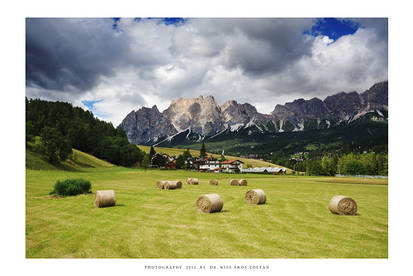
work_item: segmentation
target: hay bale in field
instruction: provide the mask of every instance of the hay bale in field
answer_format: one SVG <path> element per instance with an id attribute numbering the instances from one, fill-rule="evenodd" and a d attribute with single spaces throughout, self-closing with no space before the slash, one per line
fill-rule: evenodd
<path id="1" fill-rule="evenodd" d="M 209 185 L 218 185 L 218 180 L 214 179 L 211 179 L 209 183 L 211 184 Z"/>
<path id="2" fill-rule="evenodd" d="M 329 203 L 329 210 L 333 213 L 341 215 L 355 215 L 357 211 L 357 205 L 355 201 L 351 198 L 346 196 L 341 195 L 337 195 L 332 198 Z"/>
<path id="3" fill-rule="evenodd" d="M 245 195 L 245 199 L 248 204 L 264 204 L 266 201 L 266 197 L 265 192 L 261 189 L 251 189 L 253 190 L 249 190 Z"/>
<path id="4" fill-rule="evenodd" d="M 95 192 L 94 203 L 96 207 L 100 208 L 102 207 L 106 207 L 115 206 L 116 202 L 115 191 L 113 190 L 100 190 Z"/>
<path id="5" fill-rule="evenodd" d="M 157 181 L 156 183 L 156 187 L 159 189 L 163 189 L 165 184 L 166 184 L 167 181 Z"/>
<path id="6" fill-rule="evenodd" d="M 182 182 L 180 181 L 164 181 L 167 182 L 163 185 L 163 189 L 168 190 L 176 189 L 180 189 L 182 186 Z"/>
<path id="7" fill-rule="evenodd" d="M 239 182 L 239 186 L 247 186 L 247 180 L 245 179 L 240 179 Z"/>
<path id="8" fill-rule="evenodd" d="M 187 184 L 198 185 L 199 183 L 199 182 L 198 178 L 187 178 L 186 182 Z"/>
<path id="9" fill-rule="evenodd" d="M 233 186 L 239 186 L 240 185 L 239 181 L 235 179 L 231 179 L 230 181 L 230 185 Z"/>
<path id="10" fill-rule="evenodd" d="M 223 201 L 219 194 L 204 194 L 199 197 L 196 202 L 196 205 L 199 211 L 206 213 L 220 212 L 222 210 L 223 206 Z"/>
<path id="11" fill-rule="evenodd" d="M 188 178 L 187 181 L 188 184 L 197 185 L 199 184 L 199 182 L 198 178 Z"/>

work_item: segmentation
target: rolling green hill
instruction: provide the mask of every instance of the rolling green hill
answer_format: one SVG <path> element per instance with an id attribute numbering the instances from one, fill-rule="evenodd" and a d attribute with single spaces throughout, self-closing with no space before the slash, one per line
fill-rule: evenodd
<path id="1" fill-rule="evenodd" d="M 106 161 L 100 159 L 94 156 L 75 149 L 74 149 L 71 157 L 58 165 L 54 165 L 50 163 L 44 155 L 34 152 L 31 146 L 26 147 L 26 168 L 34 170 L 59 170 L 76 171 L 80 171 L 86 168 L 102 168 L 113 167 L 114 165 Z"/>

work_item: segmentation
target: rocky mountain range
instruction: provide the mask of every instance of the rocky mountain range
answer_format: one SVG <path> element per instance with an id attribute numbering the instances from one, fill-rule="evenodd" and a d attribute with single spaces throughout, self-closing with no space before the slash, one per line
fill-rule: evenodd
<path id="1" fill-rule="evenodd" d="M 146 145 L 156 145 L 168 143 L 178 136 L 183 137 L 189 143 L 203 141 L 223 133 L 236 132 L 242 129 L 250 129 L 250 131 L 270 133 L 289 132 L 331 128 L 335 126 L 346 125 L 364 118 L 371 120 L 387 120 L 388 108 L 388 81 L 375 84 L 367 90 L 361 93 L 353 92 L 343 92 L 327 97 L 323 100 L 315 98 L 309 100 L 298 99 L 283 105 L 277 104 L 270 114 L 259 113 L 255 107 L 248 103 L 240 104 L 233 100 L 218 105 L 213 96 L 186 99 L 182 98 L 173 101 L 165 111 L 160 112 L 155 104 L 152 108 L 143 107 L 136 111 L 132 111 L 125 117 L 120 126 L 125 131 L 130 142 Z"/>

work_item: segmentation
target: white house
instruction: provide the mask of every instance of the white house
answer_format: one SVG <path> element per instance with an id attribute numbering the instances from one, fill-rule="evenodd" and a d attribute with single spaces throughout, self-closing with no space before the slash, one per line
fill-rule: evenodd
<path id="1" fill-rule="evenodd" d="M 220 162 L 221 169 L 221 172 L 233 173 L 242 171 L 243 162 L 239 160 L 228 160 Z"/>
<path id="2" fill-rule="evenodd" d="M 216 160 L 206 160 L 205 163 L 200 165 L 199 168 L 200 171 L 219 172 L 220 166 L 220 161 Z"/>

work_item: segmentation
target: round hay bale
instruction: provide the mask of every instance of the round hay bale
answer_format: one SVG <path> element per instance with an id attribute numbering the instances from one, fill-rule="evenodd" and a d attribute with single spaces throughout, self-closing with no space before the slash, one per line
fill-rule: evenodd
<path id="1" fill-rule="evenodd" d="M 245 195 L 245 199 L 248 204 L 264 204 L 266 201 L 266 197 L 265 192 L 261 189 L 251 189 L 253 190 L 249 190 Z"/>
<path id="2" fill-rule="evenodd" d="M 211 184 L 209 185 L 218 185 L 218 180 L 214 179 L 211 179 L 209 183 Z"/>
<path id="3" fill-rule="evenodd" d="M 199 183 L 199 182 L 198 178 L 187 178 L 186 182 L 187 184 L 198 185 Z"/>
<path id="4" fill-rule="evenodd" d="M 164 184 L 163 189 L 167 190 L 176 189 L 176 186 L 170 183 L 168 182 L 170 181 L 168 181 Z"/>
<path id="5" fill-rule="evenodd" d="M 355 201 L 351 198 L 346 196 L 341 195 L 337 195 L 332 198 L 329 203 L 329 210 L 333 213 L 341 215 L 355 215 L 357 211 L 357 205 Z"/>
<path id="6" fill-rule="evenodd" d="M 169 190 L 176 189 L 180 189 L 182 186 L 182 182 L 180 181 L 166 181 L 166 182 L 163 187 L 163 189 Z"/>
<path id="7" fill-rule="evenodd" d="M 206 213 L 220 212 L 222 210 L 223 206 L 223 201 L 219 194 L 204 194 L 199 197 L 196 202 L 196 205 L 199 211 Z"/>
<path id="8" fill-rule="evenodd" d="M 100 208 L 105 207 L 115 206 L 116 202 L 115 191 L 113 190 L 100 190 L 95 192 L 94 203 L 96 207 Z"/>
<path id="9" fill-rule="evenodd" d="M 239 182 L 239 186 L 247 186 L 247 180 L 245 179 L 240 179 Z"/>
<path id="10" fill-rule="evenodd" d="M 157 181 L 156 183 L 156 187 L 159 189 L 163 189 L 165 184 L 166 184 L 167 181 Z"/>
<path id="11" fill-rule="evenodd" d="M 230 181 L 230 185 L 233 186 L 239 186 L 239 184 L 240 184 L 238 180 L 234 179 L 231 179 Z"/>

